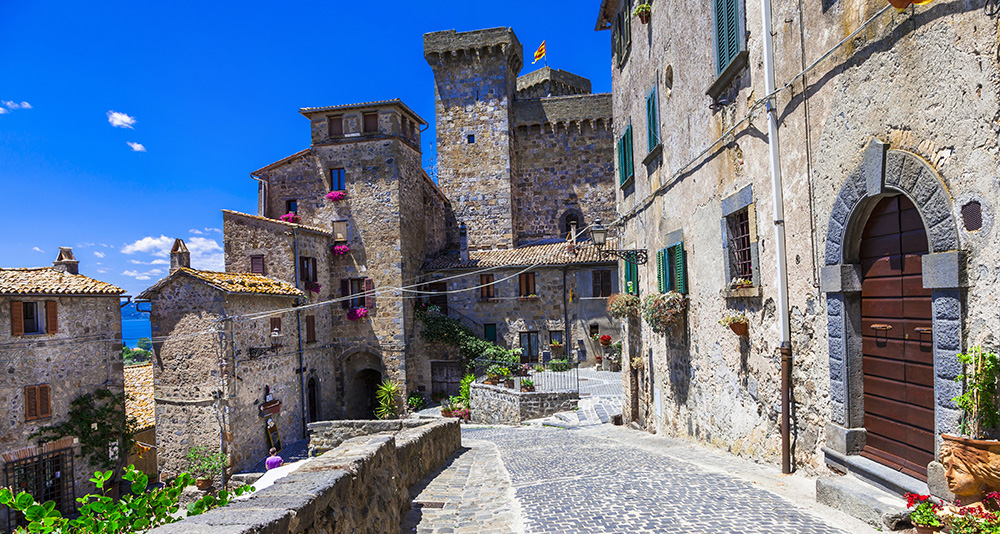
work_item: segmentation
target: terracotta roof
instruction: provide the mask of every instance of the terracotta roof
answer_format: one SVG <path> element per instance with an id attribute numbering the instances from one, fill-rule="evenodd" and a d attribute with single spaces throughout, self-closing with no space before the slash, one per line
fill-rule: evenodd
<path id="1" fill-rule="evenodd" d="M 512 249 L 469 251 L 469 261 L 462 262 L 457 253 L 447 254 L 426 262 L 422 269 L 427 270 L 464 269 L 494 267 L 541 265 L 552 265 L 602 263 L 617 263 L 617 258 L 601 254 L 600 250 L 590 241 L 577 242 L 575 253 L 569 254 L 565 240 L 554 243 L 526 246 Z M 616 241 L 609 238 L 603 250 L 610 250 L 617 247 Z"/>
<path id="2" fill-rule="evenodd" d="M 398 105 L 415 118 L 422 124 L 426 125 L 428 123 L 398 98 L 397 99 L 374 101 L 359 103 L 320 107 L 312 107 L 300 108 L 299 112 L 304 115 L 321 112 L 334 111 L 389 105 Z"/>
<path id="3" fill-rule="evenodd" d="M 238 294 L 253 294 L 287 296 L 302 296 L 303 292 L 291 285 L 259 274 L 251 273 L 232 273 L 196 270 L 181 267 L 143 292 L 138 298 L 143 299 L 148 298 L 151 294 L 157 292 L 167 281 L 176 276 L 186 275 L 208 284 L 223 292 Z"/>
<path id="4" fill-rule="evenodd" d="M 155 425 L 153 367 L 151 363 L 124 367 L 124 388 L 126 395 L 125 407 L 127 416 L 136 418 L 138 424 L 137 431 Z"/>
<path id="5" fill-rule="evenodd" d="M 328 236 L 332 236 L 331 232 L 318 227 L 292 223 L 290 223 L 276 219 L 269 218 L 224 209 L 220 210 L 225 214 L 233 215 L 276 224 L 288 227 L 295 227 L 309 231 L 322 234 Z"/>
<path id="6" fill-rule="evenodd" d="M 0 268 L 0 294 L 42 294 L 49 295 L 56 294 L 117 295 L 124 294 L 124 290 L 114 285 L 77 274 L 71 274 L 58 271 L 51 267 L 42 267 L 38 268 Z"/>

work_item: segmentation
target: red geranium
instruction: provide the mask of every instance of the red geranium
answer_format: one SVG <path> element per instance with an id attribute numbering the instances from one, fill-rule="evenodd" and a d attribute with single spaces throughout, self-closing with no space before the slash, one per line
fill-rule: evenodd
<path id="1" fill-rule="evenodd" d="M 607 344 L 611 342 L 611 338 L 612 339 L 610 335 L 602 335 L 600 338 L 600 342 L 603 344 Z"/>

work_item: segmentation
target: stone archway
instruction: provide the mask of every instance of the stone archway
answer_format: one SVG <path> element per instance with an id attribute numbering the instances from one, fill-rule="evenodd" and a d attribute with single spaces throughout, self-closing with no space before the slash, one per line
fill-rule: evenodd
<path id="1" fill-rule="evenodd" d="M 344 361 L 345 391 L 345 415 L 347 419 L 374 419 L 376 405 L 375 392 L 385 373 L 381 358 L 369 352 L 357 352 L 348 356 Z"/>
<path id="2" fill-rule="evenodd" d="M 959 248 L 958 231 L 953 215 L 951 199 L 944 185 L 932 167 L 916 154 L 899 150 L 890 150 L 887 144 L 873 139 L 865 149 L 861 165 L 854 170 L 842 186 L 831 212 L 825 246 L 825 265 L 821 271 L 821 291 L 826 292 L 830 373 L 831 420 L 827 428 L 827 461 L 849 469 L 850 456 L 859 454 L 866 445 L 861 298 L 863 276 L 860 255 L 862 236 L 871 214 L 883 199 L 902 194 L 917 208 L 925 230 L 929 253 L 922 256 L 921 270 L 923 288 L 931 291 L 932 344 L 934 379 L 934 430 L 937 436 L 944 432 L 954 432 L 958 425 L 959 412 L 951 399 L 960 392 L 953 379 L 961 371 L 955 355 L 962 348 L 962 306 L 961 289 L 964 285 L 964 254 Z M 936 437 L 935 451 L 941 438 Z"/>

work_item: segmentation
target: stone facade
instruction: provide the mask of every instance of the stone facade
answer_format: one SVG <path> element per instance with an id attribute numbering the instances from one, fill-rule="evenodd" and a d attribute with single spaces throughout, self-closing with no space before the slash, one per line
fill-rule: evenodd
<path id="1" fill-rule="evenodd" d="M 81 497 L 96 488 L 89 480 L 96 468 L 82 457 L 78 438 L 66 438 L 39 447 L 39 440 L 28 437 L 43 427 L 65 422 L 73 400 L 103 388 L 117 394 L 123 391 L 123 364 L 121 356 L 121 316 L 119 300 L 123 290 L 78 274 L 76 261 L 68 271 L 57 262 L 55 268 L 23 269 L 0 269 L 0 359 L 5 369 L 0 380 L 0 401 L 8 409 L 0 440 L 4 469 L 11 468 L 7 476 L 13 476 L 13 461 L 30 468 L 40 462 L 40 455 L 59 451 L 68 452 L 59 458 L 61 477 L 39 481 L 22 487 L 38 496 L 45 486 L 52 492 L 61 485 L 64 493 L 56 504 L 65 514 L 76 509 L 75 497 Z M 26 325 L 24 307 L 33 306 L 38 324 Z M 0 514 L 0 522 L 6 529 L 9 508 L 4 507 Z M 6 483 L 17 487 L 18 481 L 7 478 Z M 72 256 L 70 249 L 63 249 L 62 255 Z"/>
<path id="2" fill-rule="evenodd" d="M 793 457 L 797 468 L 818 472 L 833 455 L 851 457 L 865 444 L 860 331 L 857 304 L 862 286 L 856 252 L 871 209 L 880 198 L 901 194 L 913 201 L 920 213 L 932 253 L 923 257 L 923 287 L 933 291 L 934 428 L 939 432 L 955 430 L 955 353 L 977 343 L 992 346 L 996 315 L 986 303 L 995 292 L 1000 243 L 990 223 L 996 208 L 998 139 L 982 120 L 1000 109 L 1000 64 L 996 57 L 997 23 L 982 9 L 965 2 L 925 6 L 899 13 L 871 0 L 807 3 L 772 1 L 775 68 L 778 87 L 791 84 L 776 97 L 782 167 L 793 374 Z M 760 3 L 739 3 L 741 53 L 730 70 L 720 75 L 706 51 L 713 50 L 712 5 L 655 4 L 648 26 L 632 16 L 630 45 L 612 63 L 615 139 L 632 124 L 635 177 L 618 190 L 619 229 L 625 246 L 658 251 L 680 235 L 687 255 L 689 309 L 682 334 L 664 338 L 636 320 L 624 325 L 625 356 L 644 360 L 640 369 L 626 374 L 626 418 L 658 432 L 693 436 L 759 462 L 778 463 L 780 395 L 775 237 L 765 114 L 755 101 L 765 93 L 761 71 L 763 48 Z M 754 288 L 732 291 L 727 216 L 742 210 L 749 214 Z M 750 337 L 740 340 L 717 322 L 723 314 L 738 311 L 748 314 Z M 656 91 L 660 145 L 650 150 L 647 141 L 647 96 Z M 628 2 L 605 0 L 600 7 L 598 29 L 609 28 Z M 655 263 L 651 261 L 640 269 L 640 289 L 643 294 L 657 291 Z M 872 22 L 803 77 L 798 74 L 872 17 Z M 981 224 L 964 225 L 962 209 L 974 201 L 982 208 Z"/>
<path id="3" fill-rule="evenodd" d="M 485 424 L 519 424 L 524 421 L 548 416 L 557 413 L 575 409 L 579 400 L 579 392 L 523 392 L 500 386 L 475 383 L 470 386 L 470 403 L 473 422 Z"/>

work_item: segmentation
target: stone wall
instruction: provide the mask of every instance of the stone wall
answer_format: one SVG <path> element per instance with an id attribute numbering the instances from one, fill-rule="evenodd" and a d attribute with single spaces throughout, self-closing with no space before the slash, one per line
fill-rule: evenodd
<path id="1" fill-rule="evenodd" d="M 398 531 L 401 520 L 409 506 L 408 487 L 425 477 L 462 446 L 458 421 L 438 421 L 392 435 L 383 433 L 349 439 L 249 498 L 183 521 L 151 530 L 150 534 L 177 534 L 193 532 L 239 534 L 280 534 L 385 533 Z"/>
<path id="2" fill-rule="evenodd" d="M 579 396 L 578 392 L 520 392 L 506 387 L 475 383 L 470 386 L 470 409 L 473 422 L 487 424 L 518 424 L 524 421 L 547 416 L 555 413 L 572 410 L 577 407 Z"/>
<path id="3" fill-rule="evenodd" d="M 1 453 L 8 454 L 37 445 L 39 440 L 29 440 L 28 436 L 43 427 L 66 422 L 73 399 L 103 388 L 119 394 L 123 391 L 123 363 L 121 357 L 121 316 L 118 296 L 5 295 L 0 297 L 0 352 L 3 359 L 3 371 L 0 375 L 0 400 L 6 411 L 3 428 L 0 433 Z M 11 336 L 11 304 L 13 300 L 39 303 L 44 311 L 44 301 L 56 301 L 58 325 L 57 333 L 20 336 Z M 25 386 L 49 385 L 51 417 L 26 421 Z M 79 497 L 95 490 L 90 480 L 96 468 L 79 455 L 74 460 L 74 471 L 65 475 L 73 477 L 75 495 Z M 71 440 L 75 454 L 80 454 L 79 440 Z M 0 521 L 6 521 L 7 506 L 0 513 Z M 72 343 L 72 339 L 87 339 L 87 343 Z"/>
<path id="4" fill-rule="evenodd" d="M 589 94 L 591 90 L 591 82 L 587 79 L 565 71 L 546 66 L 518 77 L 517 82 L 516 98 L 519 100 L 555 96 L 563 96 L 581 94 Z"/>
<path id="5" fill-rule="evenodd" d="M 393 419 L 391 420 L 342 420 L 313 422 L 308 425 L 309 441 L 309 456 L 319 456 L 335 448 L 348 439 L 380 433 L 391 433 L 398 432 L 404 429 L 421 427 L 428 424 L 427 420 L 413 419 Z"/>

